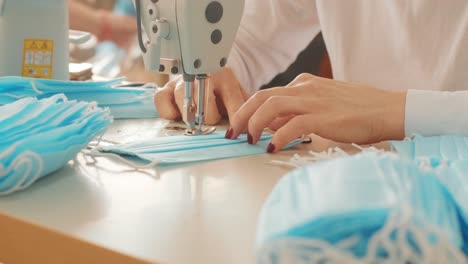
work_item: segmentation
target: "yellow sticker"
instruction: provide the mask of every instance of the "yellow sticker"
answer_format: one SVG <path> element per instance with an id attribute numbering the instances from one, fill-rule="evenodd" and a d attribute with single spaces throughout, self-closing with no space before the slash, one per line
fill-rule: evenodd
<path id="1" fill-rule="evenodd" d="M 25 39 L 24 42 L 23 52 L 22 75 L 24 77 L 28 77 L 48 79 L 52 79 L 53 63 L 54 40 L 34 39 Z"/>

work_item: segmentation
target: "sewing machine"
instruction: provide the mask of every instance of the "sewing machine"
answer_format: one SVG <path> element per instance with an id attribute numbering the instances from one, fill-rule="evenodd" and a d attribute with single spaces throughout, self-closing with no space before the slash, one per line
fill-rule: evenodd
<path id="1" fill-rule="evenodd" d="M 137 13 L 139 37 L 139 44 L 142 51 L 145 65 L 148 70 L 169 74 L 182 74 L 185 82 L 185 96 L 184 100 L 183 119 L 187 126 L 186 135 L 202 135 L 212 133 L 214 129 L 203 129 L 204 113 L 205 81 L 209 74 L 219 71 L 225 66 L 241 20 L 245 0 L 134 0 Z M 196 106 L 193 101 L 193 81 L 198 80 L 198 101 Z"/>
<path id="2" fill-rule="evenodd" d="M 219 71 L 225 66 L 241 20 L 245 0 L 133 0 L 137 13 L 139 42 L 146 68 L 152 71 L 169 74 L 182 74 L 185 82 L 185 96 L 182 117 L 187 126 L 186 135 L 200 135 L 212 133 L 215 128 L 203 129 L 205 92 L 205 81 L 209 74 Z M 0 60 L 7 63 L 0 63 L 0 76 L 12 75 L 29 77 L 68 80 L 68 22 L 67 1 L 59 0 L 44 0 L 40 1 L 22 0 L 0 0 L 0 38 L 8 41 L 0 41 Z M 193 98 L 194 90 L 193 83 L 198 80 L 198 102 L 194 105 Z"/>

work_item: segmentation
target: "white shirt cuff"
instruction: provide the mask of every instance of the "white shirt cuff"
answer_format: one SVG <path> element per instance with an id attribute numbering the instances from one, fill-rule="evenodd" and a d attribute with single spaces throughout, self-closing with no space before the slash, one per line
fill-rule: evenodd
<path id="1" fill-rule="evenodd" d="M 418 90 L 409 90 L 407 94 L 405 120 L 405 132 L 406 136 L 412 136 L 416 134 L 427 136 L 450 134 L 468 136 L 468 91 L 449 92 Z"/>

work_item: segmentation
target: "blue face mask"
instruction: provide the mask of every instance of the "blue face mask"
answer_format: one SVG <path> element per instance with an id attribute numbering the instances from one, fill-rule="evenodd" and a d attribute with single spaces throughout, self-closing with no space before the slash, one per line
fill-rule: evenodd
<path id="1" fill-rule="evenodd" d="M 434 168 L 435 174 L 442 185 L 444 185 L 457 207 L 461 225 L 462 235 L 464 242 L 463 249 L 465 253 L 468 253 L 468 177 L 468 160 L 444 161 L 431 159 L 430 161 L 426 160 L 417 161 L 426 167 L 428 165 Z"/>
<path id="2" fill-rule="evenodd" d="M 101 147 L 97 149 L 101 152 L 94 153 L 95 156 L 101 156 L 108 152 L 121 155 L 128 155 L 139 158 L 146 161 L 150 161 L 154 165 L 169 165 L 212 160 L 228 158 L 266 153 L 266 149 L 271 139 L 271 135 L 263 135 L 255 146 L 247 144 L 247 139 L 246 135 L 242 135 L 236 140 L 225 139 L 225 132 L 214 132 L 213 134 L 201 136 L 177 136 L 163 137 L 124 144 Z M 300 139 L 290 143 L 286 148 L 289 148 L 301 142 Z"/>
<path id="3" fill-rule="evenodd" d="M 459 185 L 463 178 L 463 191 L 458 191 L 460 200 L 467 201 L 466 169 L 464 173 L 452 172 L 458 174 L 458 178 L 441 171 L 439 161 L 411 161 L 401 159 L 394 154 L 363 153 L 357 155 L 318 163 L 297 169 L 282 178 L 268 198 L 261 212 L 258 226 L 257 243 L 258 263 L 381 263 L 426 263 L 430 260 L 439 263 L 466 263 L 465 256 L 459 251 L 466 243 L 466 226 L 459 216 L 461 211 L 466 212 L 453 198 L 453 191 L 440 181 L 437 172 L 444 174 L 456 182 L 452 186 Z"/>
<path id="4" fill-rule="evenodd" d="M 392 141 L 391 143 L 394 149 L 403 159 L 414 160 L 420 164 L 424 164 L 425 168 L 437 168 L 437 174 L 439 179 L 447 188 L 461 210 L 464 221 L 464 225 L 468 227 L 468 207 L 465 202 L 468 201 L 468 178 L 466 173 L 468 170 L 468 138 L 463 136 L 447 135 L 426 137 L 418 135 L 401 141 Z"/>
<path id="5" fill-rule="evenodd" d="M 57 95 L 46 99 L 25 98 L 8 105 L 0 106 L 0 127 L 2 138 L 0 142 L 0 195 L 5 195 L 26 188 L 38 179 L 62 167 L 95 137 L 102 134 L 113 120 L 109 111 L 98 108 L 92 103 L 69 101 L 62 95 Z"/>
<path id="6" fill-rule="evenodd" d="M 392 141 L 390 142 L 395 150 L 404 158 L 409 159 L 414 159 L 424 157 L 451 160 L 468 160 L 468 138 L 460 136 L 449 135 L 426 137 L 417 135 L 410 139 L 409 138 L 402 141 Z"/>
<path id="7" fill-rule="evenodd" d="M 8 104 L 25 97 L 36 97 L 40 99 L 49 97 L 58 94 L 65 94 L 68 99 L 89 102 L 96 101 L 99 107 L 109 108 L 115 118 L 153 118 L 158 116 L 153 100 L 156 87 L 148 86 L 136 88 L 120 87 L 116 87 L 123 79 L 118 79 L 105 82 L 87 82 L 65 81 L 26 78 L 20 77 L 0 77 L 0 105 Z"/>

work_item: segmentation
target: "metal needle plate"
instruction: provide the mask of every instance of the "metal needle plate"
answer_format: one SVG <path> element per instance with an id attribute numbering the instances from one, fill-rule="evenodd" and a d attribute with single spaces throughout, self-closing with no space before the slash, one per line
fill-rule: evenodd
<path id="1" fill-rule="evenodd" d="M 207 135 L 211 134 L 216 131 L 216 127 L 212 127 L 206 128 L 202 130 L 192 130 L 194 131 L 189 130 L 185 127 L 181 126 L 168 126 L 164 129 L 171 131 L 180 132 L 184 131 L 184 135 L 188 136 Z"/>
<path id="2" fill-rule="evenodd" d="M 184 134 L 184 135 L 189 136 L 206 135 L 212 134 L 212 133 L 216 131 L 216 127 L 209 127 L 211 128 L 206 128 L 202 130 L 191 130 L 187 129 Z"/>

